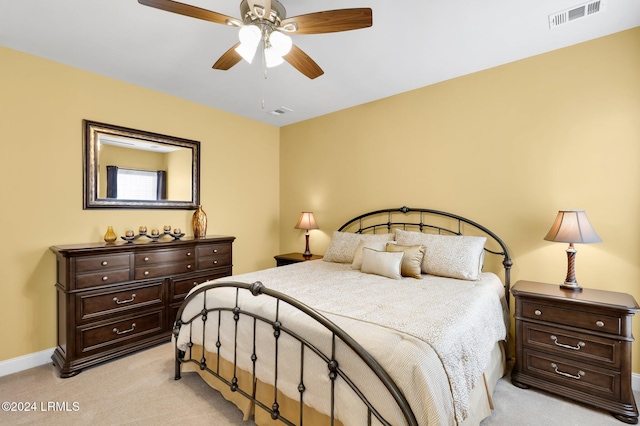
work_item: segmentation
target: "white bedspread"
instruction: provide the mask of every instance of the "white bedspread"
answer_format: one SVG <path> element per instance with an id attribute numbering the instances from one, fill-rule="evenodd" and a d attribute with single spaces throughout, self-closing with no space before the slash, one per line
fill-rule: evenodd
<path id="1" fill-rule="evenodd" d="M 483 272 L 481 281 L 467 281 L 427 276 L 420 280 L 409 278 L 394 280 L 353 270 L 347 265 L 317 260 L 226 278 L 218 281 L 261 282 L 267 287 L 284 293 L 319 311 L 356 339 L 390 374 L 393 379 L 403 390 L 420 424 L 457 424 L 468 415 L 470 390 L 478 383 L 488 362 L 490 353 L 496 342 L 505 339 L 506 331 L 501 300 L 504 290 L 498 276 Z M 265 342 L 266 348 L 259 358 L 258 378 L 268 383 L 272 380 L 267 353 L 273 348 L 273 343 Z M 298 377 L 282 378 L 278 375 L 278 386 L 288 397 L 297 398 Z M 241 307 L 251 303 L 266 313 L 273 308 L 249 295 L 240 301 Z M 299 365 L 299 356 L 294 347 L 286 354 L 280 362 L 287 366 Z M 337 415 L 347 424 L 356 424 L 348 417 L 352 414 L 348 402 L 345 408 L 336 407 Z M 322 412 L 327 410 L 326 402 L 309 395 L 305 402 Z M 182 319 L 189 319 L 203 308 L 201 302 L 187 306 Z M 189 341 L 188 329 L 184 326 L 177 340 L 182 350 Z M 241 330 L 240 346 L 251 349 L 249 330 Z M 365 367 L 356 365 L 354 369 L 363 372 L 358 384 L 366 389 L 369 385 Z M 202 330 L 195 323 L 193 343 L 201 343 Z M 206 348 L 216 353 L 215 338 L 207 338 Z M 251 371 L 251 364 L 246 360 L 238 360 L 240 367 Z M 282 308 L 280 315 L 296 315 Z M 382 397 L 373 392 L 370 398 L 374 401 Z M 222 355 L 229 359 L 233 354 L 222 350 Z M 231 346 L 231 341 L 223 340 L 223 348 Z M 232 307 L 236 300 L 232 297 L 226 304 Z M 210 294 L 206 298 L 222 296 Z M 208 332 L 216 331 L 208 325 Z M 328 382 L 323 376 L 319 382 Z M 292 389 L 289 396 L 286 389 Z"/>

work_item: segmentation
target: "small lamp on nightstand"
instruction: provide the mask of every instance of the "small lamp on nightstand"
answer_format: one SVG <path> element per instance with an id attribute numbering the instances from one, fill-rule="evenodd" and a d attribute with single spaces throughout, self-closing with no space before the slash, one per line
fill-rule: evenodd
<path id="1" fill-rule="evenodd" d="M 567 249 L 568 267 L 567 275 L 564 284 L 559 285 L 562 288 L 577 291 L 583 290 L 578 284 L 575 275 L 575 258 L 577 251 L 574 247 L 574 243 L 581 243 L 585 244 L 603 242 L 592 227 L 588 220 L 584 210 L 566 210 L 564 211 L 559 211 L 554 223 L 544 239 L 549 241 L 570 243 Z"/>
<path id="2" fill-rule="evenodd" d="M 309 229 L 319 229 L 315 221 L 314 216 L 312 212 L 302 212 L 297 223 L 295 227 L 297 229 L 302 229 L 306 230 L 306 246 L 305 251 L 303 254 L 304 257 L 311 257 L 312 255 L 309 249 Z"/>

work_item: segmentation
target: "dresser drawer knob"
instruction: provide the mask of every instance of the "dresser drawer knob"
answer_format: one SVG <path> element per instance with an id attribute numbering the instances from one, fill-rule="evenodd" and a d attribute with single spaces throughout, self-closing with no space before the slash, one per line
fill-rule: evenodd
<path id="1" fill-rule="evenodd" d="M 102 281 L 107 281 L 108 280 L 108 276 L 103 276 L 102 279 Z"/>
<path id="2" fill-rule="evenodd" d="M 188 264 L 190 265 L 187 265 L 187 269 L 191 269 L 192 265 Z"/>
<path id="3" fill-rule="evenodd" d="M 542 312 L 539 310 L 535 310 L 534 312 L 536 316 L 538 316 L 542 315 Z"/>
<path id="4" fill-rule="evenodd" d="M 113 300 L 116 304 L 121 305 L 119 304 L 124 304 L 132 302 L 135 300 L 136 295 L 137 294 L 133 293 L 130 299 L 121 300 L 120 301 L 118 297 L 114 297 Z"/>
<path id="5" fill-rule="evenodd" d="M 135 329 L 136 325 L 135 323 L 132 323 L 131 328 L 126 330 L 121 331 L 117 328 L 113 328 L 113 330 L 112 331 L 117 334 L 120 335 L 132 332 Z"/>
<path id="6" fill-rule="evenodd" d="M 187 252 L 186 254 L 187 256 L 191 256 L 193 254 L 191 252 Z"/>
<path id="7" fill-rule="evenodd" d="M 107 266 L 108 264 L 108 262 L 106 261 L 102 261 L 101 264 L 103 266 Z"/>
<path id="8" fill-rule="evenodd" d="M 599 327 L 604 327 L 605 325 L 605 323 L 604 322 L 599 320 L 599 321 L 596 322 L 596 325 Z"/>
<path id="9" fill-rule="evenodd" d="M 218 262 L 219 261 L 215 260 L 214 259 L 213 264 L 217 264 Z"/>
<path id="10" fill-rule="evenodd" d="M 193 284 L 194 287 L 198 285 L 199 283 L 196 281 L 194 281 Z"/>
<path id="11" fill-rule="evenodd" d="M 217 249 L 213 249 L 213 253 L 217 253 L 219 251 Z"/>
<path id="12" fill-rule="evenodd" d="M 149 271 L 144 271 L 144 275 L 147 276 L 149 275 Z"/>
<path id="13" fill-rule="evenodd" d="M 551 362 L 551 366 L 557 374 L 578 380 L 580 380 L 582 376 L 585 376 L 586 374 L 585 372 L 580 370 L 577 375 L 573 375 L 569 373 L 563 372 L 559 370 L 558 369 L 556 364 Z"/>
<path id="14" fill-rule="evenodd" d="M 560 343 L 557 341 L 557 337 L 555 335 L 551 335 L 550 337 L 554 342 L 555 345 L 561 347 L 574 350 L 579 350 L 587 345 L 583 341 L 579 341 L 577 345 L 574 346 L 566 344 Z"/>
<path id="15" fill-rule="evenodd" d="M 143 259 L 145 262 L 149 261 L 149 259 L 150 258 L 146 257 Z"/>

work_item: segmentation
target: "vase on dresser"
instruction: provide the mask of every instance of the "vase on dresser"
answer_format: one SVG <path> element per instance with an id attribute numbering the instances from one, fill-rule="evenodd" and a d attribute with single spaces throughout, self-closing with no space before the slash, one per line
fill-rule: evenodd
<path id="1" fill-rule="evenodd" d="M 207 228 L 207 216 L 201 205 L 199 205 L 197 210 L 193 213 L 192 224 L 194 237 L 199 238 L 206 236 Z"/>
<path id="2" fill-rule="evenodd" d="M 117 236 L 112 227 L 113 226 L 108 226 L 107 230 L 104 236 L 104 241 L 108 243 L 113 243 L 117 240 Z"/>

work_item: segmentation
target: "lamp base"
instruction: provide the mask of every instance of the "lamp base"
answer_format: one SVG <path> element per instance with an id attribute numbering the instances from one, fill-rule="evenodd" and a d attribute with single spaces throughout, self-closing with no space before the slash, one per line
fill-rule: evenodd
<path id="1" fill-rule="evenodd" d="M 566 282 L 562 284 L 561 283 L 560 288 L 564 290 L 569 290 L 573 291 L 580 292 L 583 290 L 581 286 L 579 286 L 577 282 Z"/>

